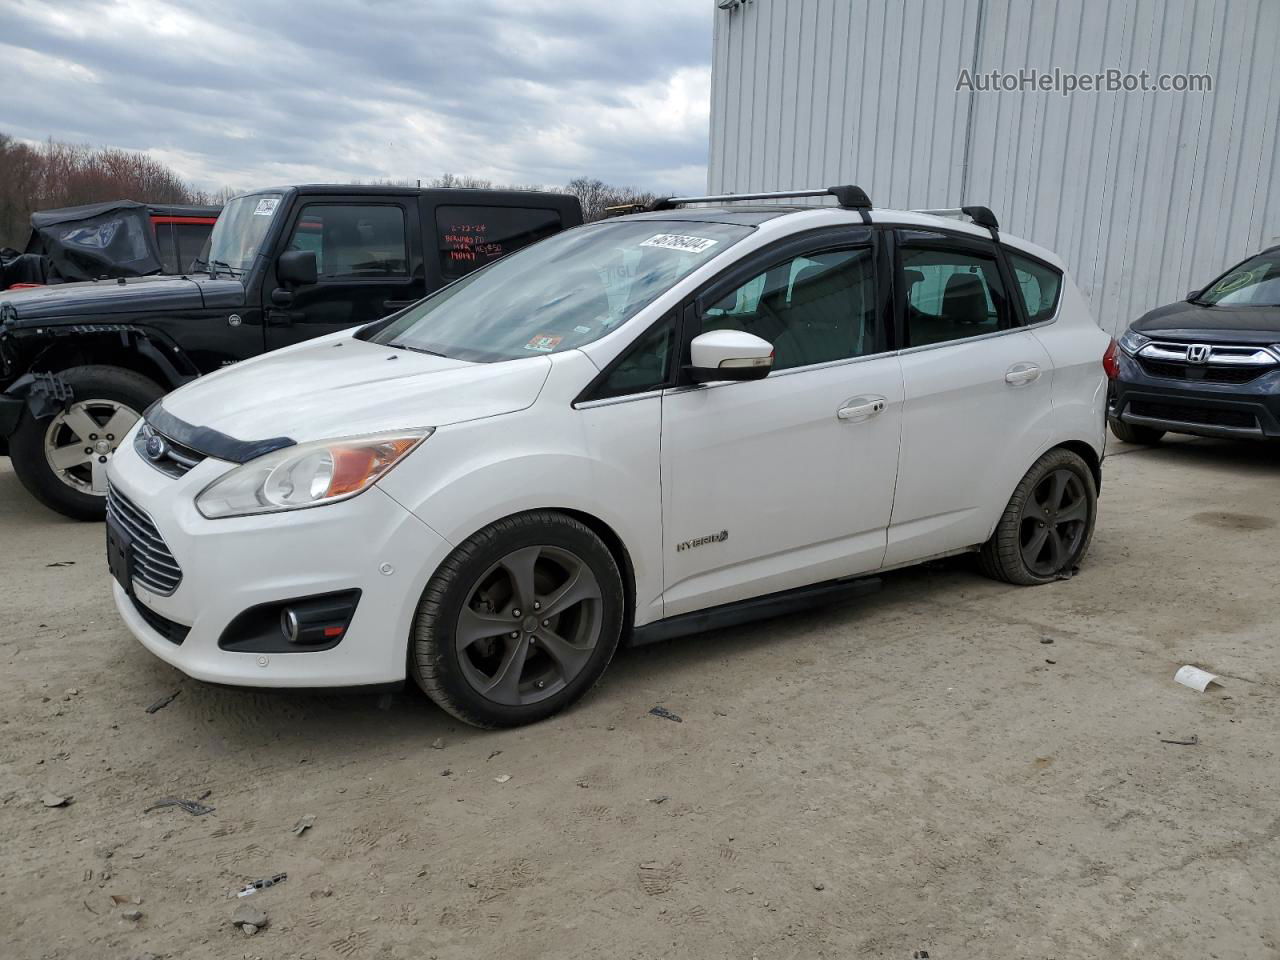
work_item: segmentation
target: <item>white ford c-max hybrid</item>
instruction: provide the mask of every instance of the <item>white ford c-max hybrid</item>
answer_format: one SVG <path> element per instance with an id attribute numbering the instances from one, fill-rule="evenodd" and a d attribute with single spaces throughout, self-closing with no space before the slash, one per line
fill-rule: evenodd
<path id="1" fill-rule="evenodd" d="M 965 207 L 969 219 L 872 208 L 856 186 L 785 195 L 835 194 L 840 207 L 746 205 L 733 198 L 663 201 L 654 210 L 568 230 L 494 262 L 381 322 L 282 349 L 194 381 L 155 404 L 110 462 L 107 547 L 117 609 L 148 650 L 196 679 L 256 687 L 360 686 L 414 679 L 445 710 L 475 725 L 504 726 L 542 719 L 577 699 L 602 675 L 620 641 L 642 642 L 782 609 L 877 571 L 973 550 L 986 574 L 1020 585 L 1051 582 L 1079 563 L 1092 537 L 1103 447 L 1106 386 L 1115 355 L 1057 256 L 1000 232 L 988 209 Z"/>

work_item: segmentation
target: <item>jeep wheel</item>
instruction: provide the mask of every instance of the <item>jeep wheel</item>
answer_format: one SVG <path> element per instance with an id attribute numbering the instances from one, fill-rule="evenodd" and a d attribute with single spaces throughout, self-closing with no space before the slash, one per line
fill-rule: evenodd
<path id="1" fill-rule="evenodd" d="M 605 544 L 587 526 L 561 513 L 538 511 L 505 519 L 488 526 L 462 543 L 443 563 L 423 593 L 409 650 L 410 673 L 431 699 L 460 720 L 482 728 L 515 726 L 546 718 L 577 700 L 599 679 L 611 660 L 620 639 L 625 602 L 619 568 Z"/>
<path id="2" fill-rule="evenodd" d="M 62 514 L 80 520 L 102 520 L 105 512 L 105 469 L 108 460 L 147 407 L 165 392 L 158 384 L 132 371 L 108 366 L 85 366 L 62 371 L 61 376 L 73 390 L 73 403 L 53 416 L 36 419 L 26 410 L 10 442 L 10 454 L 15 473 L 27 490 L 45 505 Z"/>
<path id="3" fill-rule="evenodd" d="M 1145 445 L 1152 445 L 1157 443 L 1163 438 L 1165 431 L 1149 427 L 1130 424 L 1118 419 L 1109 419 L 1109 425 L 1112 433 L 1123 442 Z"/>
<path id="4" fill-rule="evenodd" d="M 993 578 L 1020 585 L 1042 584 L 1067 576 L 1087 552 L 1096 519 L 1097 497 L 1094 477 L 1088 465 L 1076 453 L 1060 448 L 1047 452 L 1030 469 L 1016 488 L 992 536 L 980 550 L 979 559 L 983 572 Z"/>

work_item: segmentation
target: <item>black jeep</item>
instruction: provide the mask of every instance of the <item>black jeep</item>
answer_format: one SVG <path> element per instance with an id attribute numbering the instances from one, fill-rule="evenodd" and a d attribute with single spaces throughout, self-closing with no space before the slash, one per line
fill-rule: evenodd
<path id="1" fill-rule="evenodd" d="M 193 273 L 76 283 L 0 293 L 0 455 L 8 453 L 21 483 L 44 504 L 73 518 L 100 519 L 104 515 L 105 463 L 143 411 L 162 394 L 199 376 L 272 349 L 367 322 L 397 312 L 465 274 L 512 251 L 583 221 L 579 200 L 570 196 L 543 192 L 317 185 L 263 190 L 233 199 L 223 208 Z"/>

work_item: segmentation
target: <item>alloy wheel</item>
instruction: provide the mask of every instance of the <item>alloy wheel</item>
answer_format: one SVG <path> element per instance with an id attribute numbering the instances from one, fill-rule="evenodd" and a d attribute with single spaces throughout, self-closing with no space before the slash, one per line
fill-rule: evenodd
<path id="1" fill-rule="evenodd" d="M 1032 490 L 1023 508 L 1020 520 L 1019 541 L 1023 561 L 1032 572 L 1040 576 L 1051 576 L 1062 571 L 1075 562 L 1087 532 L 1089 501 L 1083 482 L 1077 474 L 1068 469 L 1057 469 L 1046 474 Z"/>
<path id="2" fill-rule="evenodd" d="M 515 706 L 539 702 L 567 687 L 586 668 L 600 640 L 602 624 L 602 590 L 588 563 L 567 548 L 548 546 L 532 546 L 509 552 L 472 585 L 455 627 L 456 650 L 463 675 L 474 690 L 493 702 Z"/>
<path id="3" fill-rule="evenodd" d="M 53 417 L 45 431 L 44 446 L 45 457 L 52 472 L 61 482 L 79 492 L 94 495 L 106 495 L 106 465 L 125 435 L 141 417 L 138 413 L 123 403 L 104 399 L 80 401 L 73 404 Z"/>

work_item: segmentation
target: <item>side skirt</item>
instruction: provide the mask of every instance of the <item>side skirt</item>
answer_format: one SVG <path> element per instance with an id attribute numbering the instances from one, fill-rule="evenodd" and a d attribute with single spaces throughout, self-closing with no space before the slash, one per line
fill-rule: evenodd
<path id="1" fill-rule="evenodd" d="M 633 629 L 627 646 L 640 646 L 700 632 L 732 626 L 794 612 L 833 602 L 876 592 L 883 585 L 878 575 L 853 579 L 844 579 L 806 586 L 666 618 Z"/>

